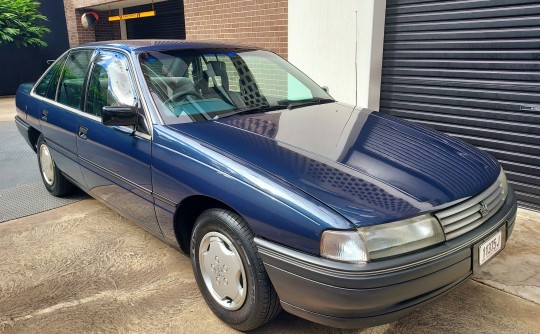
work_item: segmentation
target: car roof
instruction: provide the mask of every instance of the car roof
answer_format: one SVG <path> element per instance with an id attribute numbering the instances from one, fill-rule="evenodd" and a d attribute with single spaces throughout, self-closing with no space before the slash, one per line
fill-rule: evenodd
<path id="1" fill-rule="evenodd" d="M 199 41 L 164 39 L 149 39 L 147 40 L 116 40 L 95 42 L 81 45 L 81 47 L 87 46 L 100 47 L 112 47 L 121 48 L 130 51 L 156 51 L 160 50 L 183 49 L 231 49 L 254 50 L 261 49 L 256 47 L 238 44 L 233 44 L 220 42 L 204 41 Z"/>

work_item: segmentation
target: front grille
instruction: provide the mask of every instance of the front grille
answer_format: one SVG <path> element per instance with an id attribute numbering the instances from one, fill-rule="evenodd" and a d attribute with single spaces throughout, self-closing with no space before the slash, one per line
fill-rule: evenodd
<path id="1" fill-rule="evenodd" d="M 451 207 L 434 213 L 435 217 L 439 220 L 442 225 L 446 236 L 446 240 L 450 240 L 458 237 L 470 231 L 479 226 L 496 213 L 502 206 L 506 196 L 504 184 L 506 181 L 503 170 L 501 174 L 495 182 L 488 188 L 480 194 Z"/>

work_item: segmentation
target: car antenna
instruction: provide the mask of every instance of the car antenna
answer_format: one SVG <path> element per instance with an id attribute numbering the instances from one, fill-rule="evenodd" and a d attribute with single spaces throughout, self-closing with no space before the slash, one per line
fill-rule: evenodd
<path id="1" fill-rule="evenodd" d="M 359 11 L 355 10 L 355 105 L 354 109 L 356 109 L 358 104 L 358 54 L 358 23 L 357 14 L 358 12 Z"/>

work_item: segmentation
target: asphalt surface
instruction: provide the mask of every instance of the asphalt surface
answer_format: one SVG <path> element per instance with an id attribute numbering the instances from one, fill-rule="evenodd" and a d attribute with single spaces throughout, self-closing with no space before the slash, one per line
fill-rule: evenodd
<path id="1" fill-rule="evenodd" d="M 131 222 L 121 217 L 93 199 L 86 199 L 36 214 L 0 223 L 0 333 L 236 333 L 212 314 L 198 291 L 187 256 L 166 245 Z M 395 323 L 366 329 L 340 330 L 318 325 L 285 313 L 253 333 L 540 333 L 540 232 L 538 228 L 539 213 L 519 209 L 516 229 L 504 251 L 486 265 L 476 277 L 436 301 Z M 0 99 L 0 127 L 4 121 L 10 122 L 6 109 L 1 106 L 7 102 Z M 9 166 L 11 157 L 0 157 L 1 166 Z M 26 201 L 33 201 L 40 195 L 36 193 Z M 34 167 L 18 164 L 20 170 Z M 13 186 L 24 186 L 24 179 Z M 28 164 L 37 165 L 34 157 Z"/>

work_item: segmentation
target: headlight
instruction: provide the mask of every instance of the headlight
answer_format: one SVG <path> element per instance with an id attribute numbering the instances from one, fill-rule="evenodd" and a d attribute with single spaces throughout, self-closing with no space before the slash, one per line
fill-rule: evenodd
<path id="1" fill-rule="evenodd" d="M 365 243 L 366 247 L 369 251 L 370 259 L 376 259 L 393 256 L 413 251 L 431 246 L 445 241 L 445 237 L 443 229 L 435 217 L 430 214 L 420 216 L 396 222 L 360 228 L 358 231 Z"/>
<path id="2" fill-rule="evenodd" d="M 394 256 L 410 252 L 431 246 L 445 241 L 444 233 L 438 221 L 430 214 L 420 216 L 396 222 L 377 225 L 359 228 L 358 231 L 327 231 L 323 232 L 321 240 L 321 256 L 336 260 L 348 262 L 366 262 L 370 260 Z"/>

